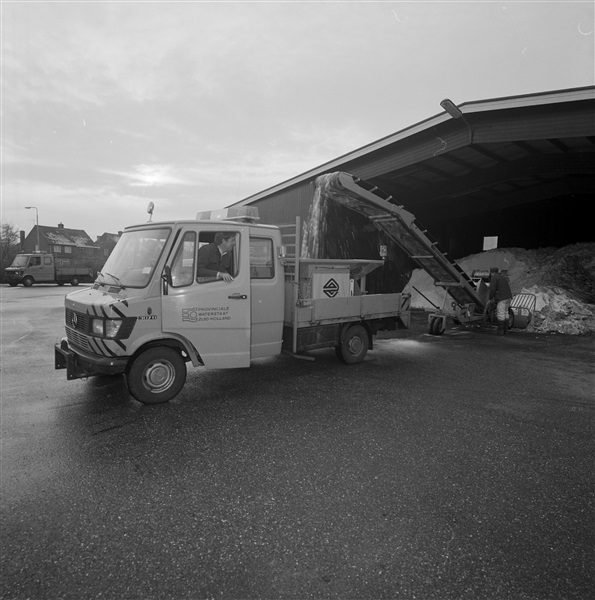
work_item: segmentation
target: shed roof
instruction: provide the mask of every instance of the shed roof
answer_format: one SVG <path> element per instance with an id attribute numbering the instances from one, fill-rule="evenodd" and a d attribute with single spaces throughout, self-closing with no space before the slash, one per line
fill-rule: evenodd
<path id="1" fill-rule="evenodd" d="M 235 204 L 254 204 L 311 181 L 321 174 L 337 170 L 349 172 L 376 185 L 418 214 L 431 214 L 434 220 L 442 215 L 452 217 L 502 209 L 511 205 L 537 201 L 570 193 L 591 193 L 595 186 L 595 86 L 577 88 L 467 102 L 458 105 L 462 115 L 456 119 L 445 111 L 310 170 L 304 173 L 249 197 Z"/>

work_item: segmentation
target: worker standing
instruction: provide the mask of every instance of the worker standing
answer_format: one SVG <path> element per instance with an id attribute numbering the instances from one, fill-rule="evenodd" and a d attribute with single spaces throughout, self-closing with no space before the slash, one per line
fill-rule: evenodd
<path id="1" fill-rule="evenodd" d="M 508 315 L 512 297 L 512 293 L 508 281 L 503 274 L 499 273 L 499 269 L 493 266 L 490 271 L 489 300 L 496 302 L 496 314 L 498 331 L 498 335 L 506 335 L 508 328 Z"/>

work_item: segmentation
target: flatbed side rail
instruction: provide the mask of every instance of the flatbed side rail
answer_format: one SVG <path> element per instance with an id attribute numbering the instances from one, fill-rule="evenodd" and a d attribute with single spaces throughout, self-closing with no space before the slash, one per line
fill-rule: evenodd
<path id="1" fill-rule="evenodd" d="M 477 293 L 472 280 L 455 261 L 451 260 L 447 255 L 422 227 L 415 223 L 415 217 L 402 206 L 395 203 L 393 198 L 372 184 L 354 176 L 343 172 L 336 172 L 319 176 L 316 180 L 316 185 L 323 196 L 333 200 L 367 217 L 377 229 L 384 232 L 411 258 L 433 278 L 435 285 L 445 288 L 459 306 L 473 304 L 482 312 L 485 308 L 484 299 Z"/>

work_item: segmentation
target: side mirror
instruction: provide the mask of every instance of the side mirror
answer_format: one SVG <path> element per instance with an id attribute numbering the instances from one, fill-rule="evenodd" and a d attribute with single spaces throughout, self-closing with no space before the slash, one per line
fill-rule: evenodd
<path id="1" fill-rule="evenodd" d="M 172 281 L 171 268 L 170 266 L 166 265 L 163 270 L 161 277 L 163 284 L 163 294 L 168 296 L 168 287 L 172 285 Z"/>

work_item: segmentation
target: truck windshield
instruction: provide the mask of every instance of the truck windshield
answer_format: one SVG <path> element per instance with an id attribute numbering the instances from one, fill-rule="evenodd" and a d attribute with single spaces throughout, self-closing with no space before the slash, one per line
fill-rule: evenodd
<path id="1" fill-rule="evenodd" d="M 141 288 L 146 286 L 149 282 L 171 230 L 167 228 L 149 229 L 124 232 L 98 275 L 98 280 L 102 283 L 119 285 L 123 287 Z"/>
<path id="2" fill-rule="evenodd" d="M 29 257 L 24 255 L 17 255 L 14 259 L 11 265 L 11 267 L 23 267 L 27 266 Z"/>

